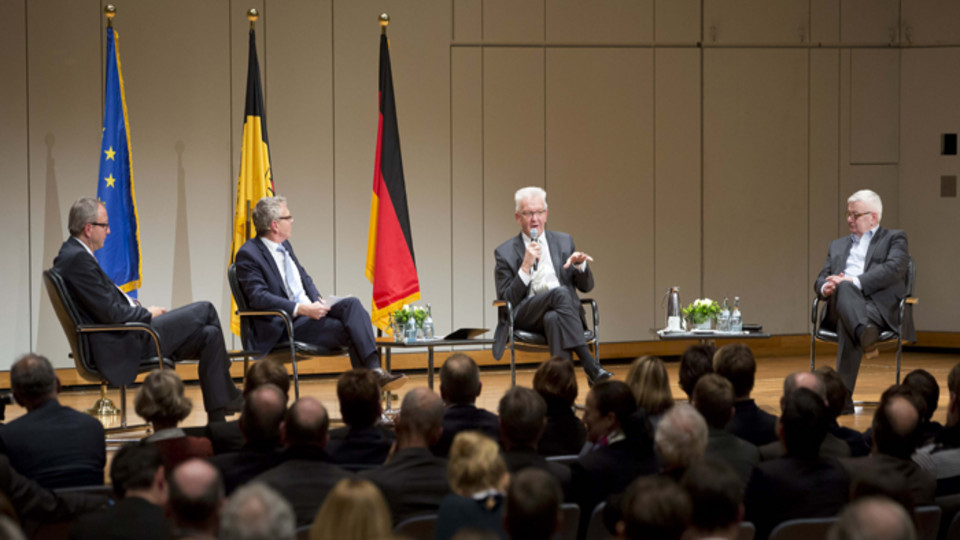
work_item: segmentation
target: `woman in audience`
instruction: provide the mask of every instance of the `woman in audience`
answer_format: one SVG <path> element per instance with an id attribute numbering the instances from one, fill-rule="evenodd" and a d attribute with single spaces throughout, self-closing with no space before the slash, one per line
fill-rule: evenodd
<path id="1" fill-rule="evenodd" d="M 156 369 L 149 373 L 145 379 L 135 398 L 135 410 L 137 414 L 153 425 L 154 433 L 145 439 L 158 447 L 166 470 L 171 471 L 178 464 L 191 458 L 207 458 L 213 456 L 213 449 L 209 438 L 187 436 L 183 430 L 176 426 L 191 413 L 192 403 L 184 394 L 184 384 L 173 369 Z"/>
<path id="2" fill-rule="evenodd" d="M 670 388 L 668 374 L 663 362 L 658 357 L 644 356 L 634 361 L 628 371 L 625 382 L 629 385 L 637 401 L 638 407 L 644 409 L 649 416 L 650 422 L 654 430 L 663 413 L 673 406 L 674 402 Z"/>
<path id="3" fill-rule="evenodd" d="M 456 434 L 449 453 L 448 474 L 452 492 L 442 499 L 438 511 L 438 519 L 435 540 L 449 540 L 462 528 L 475 528 L 493 531 L 503 539 L 507 538 L 503 526 L 504 497 L 510 479 L 506 465 L 500 454 L 498 444 L 479 432 L 467 431 Z"/>
<path id="4" fill-rule="evenodd" d="M 345 478 L 337 483 L 320 508 L 310 529 L 309 540 L 338 540 L 342 539 L 371 540 L 387 538 L 391 537 L 391 515 L 383 495 L 373 483 L 363 479 Z"/>
<path id="5" fill-rule="evenodd" d="M 533 380 L 533 387 L 547 403 L 546 425 L 538 446 L 538 453 L 546 456 L 579 454 L 586 440 L 586 430 L 583 423 L 574 413 L 574 402 L 579 391 L 573 364 L 570 360 L 560 357 L 553 357 L 542 364 L 537 370 Z"/>

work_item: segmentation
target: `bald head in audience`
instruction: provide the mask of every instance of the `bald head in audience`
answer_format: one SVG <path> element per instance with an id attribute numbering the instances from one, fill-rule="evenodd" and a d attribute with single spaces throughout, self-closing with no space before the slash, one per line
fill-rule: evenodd
<path id="1" fill-rule="evenodd" d="M 190 459 L 177 466 L 170 475 L 169 482 L 168 514 L 175 529 L 182 531 L 188 530 L 216 537 L 219 527 L 220 511 L 225 499 L 225 488 L 219 472 L 215 467 L 205 460 L 199 459 Z"/>
<path id="2" fill-rule="evenodd" d="M 901 505 L 884 497 L 868 497 L 852 503 L 847 506 L 840 515 L 838 520 L 830 529 L 827 536 L 827 540 L 916 540 L 917 536 L 913 521 Z"/>
<path id="3" fill-rule="evenodd" d="M 444 402 L 448 404 L 473 404 L 482 391 L 479 369 L 475 361 L 467 355 L 461 353 L 457 353 L 450 356 L 444 363 L 440 372 L 441 385 L 440 390 Z"/>
<path id="4" fill-rule="evenodd" d="M 281 429 L 284 443 L 286 447 L 297 446 L 317 446 L 324 449 L 329 441 L 329 417 L 325 408 L 318 400 L 310 397 L 304 397 L 294 403 L 287 413 Z"/>
<path id="5" fill-rule="evenodd" d="M 286 409 L 287 396 L 281 389 L 270 383 L 258 387 L 247 395 L 240 421 L 240 427 L 246 441 L 258 443 L 280 443 L 280 425 L 283 420 Z"/>
<path id="6" fill-rule="evenodd" d="M 434 392 L 428 388 L 415 388 L 406 394 L 401 405 L 401 410 L 396 420 L 397 449 L 416 447 L 428 448 L 438 441 L 442 433 L 442 426 L 444 407 L 442 399 Z"/>
<path id="7" fill-rule="evenodd" d="M 902 385 L 891 387 L 883 393 L 880 405 L 875 413 L 873 423 L 873 436 L 874 452 L 888 455 L 909 461 L 919 441 L 919 428 L 921 423 L 923 403 L 922 398 L 911 388 Z"/>

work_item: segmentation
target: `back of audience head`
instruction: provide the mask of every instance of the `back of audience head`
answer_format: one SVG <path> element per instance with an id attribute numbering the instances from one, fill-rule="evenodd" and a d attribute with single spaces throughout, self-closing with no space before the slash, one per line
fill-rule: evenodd
<path id="1" fill-rule="evenodd" d="M 800 388 L 805 388 L 812 391 L 823 399 L 825 404 L 827 401 L 827 394 L 826 387 L 823 380 L 814 372 L 806 371 L 794 372 L 785 377 L 783 387 L 783 395 L 784 397 L 790 394 L 794 391 Z"/>
<path id="2" fill-rule="evenodd" d="M 398 447 L 416 446 L 428 447 L 436 443 L 442 435 L 442 425 L 444 410 L 443 402 L 437 394 L 428 388 L 419 387 L 407 392 L 401 404 L 401 409 L 396 421 L 396 430 Z"/>
<path id="3" fill-rule="evenodd" d="M 480 379 L 479 369 L 475 361 L 470 357 L 461 353 L 455 353 L 446 360 L 440 370 L 441 388 L 441 396 L 447 404 L 473 404 L 480 393 L 482 386 Z"/>
<path id="4" fill-rule="evenodd" d="M 482 491 L 491 490 L 503 491 L 509 479 L 506 465 L 500 454 L 498 444 L 483 434 L 473 431 L 462 431 L 453 438 L 448 460 L 448 478 L 452 492 L 467 497 Z"/>
<path id="5" fill-rule="evenodd" d="M 924 369 L 915 369 L 906 375 L 903 380 L 902 384 L 912 388 L 923 398 L 926 410 L 923 415 L 922 419 L 924 423 L 929 422 L 938 406 L 940 394 L 940 388 L 934 376 Z"/>
<path id="6" fill-rule="evenodd" d="M 713 359 L 714 371 L 718 374 L 728 379 L 733 385 L 736 400 L 748 399 L 753 388 L 755 380 L 756 366 L 754 355 L 748 346 L 740 343 L 736 343 L 723 346 L 716 351 Z"/>
<path id="7" fill-rule="evenodd" d="M 630 387 L 637 401 L 637 405 L 651 415 L 661 415 L 675 404 L 670 389 L 668 373 L 663 363 L 659 358 L 648 356 L 643 356 L 632 363 L 628 371 L 625 381 Z"/>
<path id="8" fill-rule="evenodd" d="M 218 469 L 206 461 L 194 458 L 180 464 L 171 473 L 169 479 L 169 493 L 168 506 L 173 524 L 178 528 L 200 531 L 216 536 L 219 525 L 219 513 L 225 499 L 224 485 Z"/>
<path id="9" fill-rule="evenodd" d="M 908 513 L 899 504 L 884 497 L 869 497 L 853 502 L 846 506 L 835 523 L 830 528 L 827 535 L 827 540 L 916 540 L 917 534 L 913 523 Z"/>
<path id="10" fill-rule="evenodd" d="M 827 433 L 827 419 L 826 406 L 822 397 L 808 388 L 798 388 L 782 398 L 782 413 L 780 419 L 780 430 L 783 437 L 782 441 L 787 455 L 793 458 L 808 459 L 814 459 L 818 457 L 820 447 Z"/>
<path id="11" fill-rule="evenodd" d="M 534 376 L 533 383 L 533 389 L 543 397 L 549 409 L 561 407 L 572 408 L 578 394 L 578 385 L 573 364 L 571 360 L 561 357 L 553 357 L 540 365 Z"/>
<path id="12" fill-rule="evenodd" d="M 246 397 L 240 421 L 240 428 L 247 443 L 268 444 L 280 444 L 280 426 L 285 414 L 287 397 L 279 387 L 269 383 L 260 386 L 251 391 Z"/>
<path id="13" fill-rule="evenodd" d="M 714 373 L 713 362 L 712 360 L 717 348 L 713 345 L 705 344 L 707 345 L 694 345 L 686 349 L 682 355 L 680 361 L 678 378 L 680 387 L 686 394 L 690 400 L 692 400 L 695 387 L 700 377 L 707 374 Z"/>
<path id="14" fill-rule="evenodd" d="M 291 505 L 274 490 L 258 481 L 238 488 L 228 499 L 222 510 L 220 525 L 220 540 L 294 540 L 296 533 L 295 516 Z"/>
<path id="15" fill-rule="evenodd" d="M 26 536 L 20 526 L 12 517 L 5 515 L 0 515 L 0 538 L 7 540 L 26 540 Z"/>
<path id="16" fill-rule="evenodd" d="M 708 431 L 706 422 L 693 406 L 684 403 L 675 405 L 664 414 L 657 426 L 655 436 L 655 444 L 666 470 L 684 470 L 688 467 L 702 458 L 706 450 L 708 439 Z"/>
<path id="17" fill-rule="evenodd" d="M 691 519 L 692 507 L 689 495 L 674 481 L 664 476 L 642 476 L 629 485 L 625 493 L 622 503 L 622 519 L 616 526 L 618 535 L 629 540 L 679 540 L 687 529 Z"/>
<path id="18" fill-rule="evenodd" d="M 504 527 L 510 539 L 525 540 L 551 540 L 560 526 L 560 509 L 563 499 L 560 486 L 556 479 L 544 470 L 531 467 L 520 471 L 511 479 L 507 495 L 504 519 Z"/>
<path id="19" fill-rule="evenodd" d="M 912 510 L 915 506 L 912 491 L 906 477 L 901 474 L 883 474 L 879 475 L 863 475 L 852 482 L 850 489 L 850 501 L 879 496 L 885 497 L 900 504 L 903 508 Z"/>
<path id="20" fill-rule="evenodd" d="M 887 389 L 881 396 L 881 402 L 874 415 L 873 424 L 873 436 L 874 450 L 879 453 L 903 459 L 908 461 L 918 445 L 921 434 L 921 422 L 925 407 L 923 399 L 913 388 L 902 385 L 894 385 Z"/>
<path id="21" fill-rule="evenodd" d="M 694 406 L 710 427 L 717 429 L 724 429 L 733 416 L 734 393 L 732 384 L 725 378 L 719 375 L 710 373 L 700 378 L 693 391 L 691 397 Z"/>
<path id="22" fill-rule="evenodd" d="M 951 426 L 957 425 L 960 421 L 960 363 L 956 363 L 948 374 L 947 385 L 950 396 L 948 409 L 946 423 Z"/>
<path id="23" fill-rule="evenodd" d="M 743 496 L 744 484 L 737 472 L 727 463 L 721 460 L 707 457 L 690 466 L 681 479 L 681 485 L 686 491 L 692 503 L 691 532 L 692 538 L 737 538 L 739 525 L 744 516 Z"/>
<path id="24" fill-rule="evenodd" d="M 165 505 L 167 497 L 167 485 L 164 477 L 165 473 L 160 452 L 155 445 L 141 441 L 125 444 L 115 455 L 111 464 L 110 475 L 111 481 L 114 491 L 120 499 L 130 496 L 140 496 L 157 505 Z"/>
<path id="25" fill-rule="evenodd" d="M 377 375 L 373 371 L 366 369 L 353 369 L 343 373 L 337 380 L 337 394 L 344 423 L 351 428 L 356 429 L 365 428 L 373 425 L 379 420 L 381 412 L 380 399 L 380 389 Z"/>
<path id="26" fill-rule="evenodd" d="M 283 438 L 285 446 L 317 446 L 325 448 L 329 438 L 329 417 L 325 408 L 319 401 L 311 397 L 303 397 L 295 402 L 286 413 L 282 427 Z"/>
<path id="27" fill-rule="evenodd" d="M 509 450 L 515 447 L 536 448 L 545 426 L 546 412 L 546 404 L 542 397 L 532 389 L 516 386 L 507 391 L 500 400 L 498 411 L 500 426 L 500 435 L 505 448 Z"/>
<path id="28" fill-rule="evenodd" d="M 825 387 L 827 403 L 827 411 L 830 418 L 835 419 L 840 416 L 846 403 L 849 393 L 838 372 L 833 368 L 829 366 L 823 366 L 814 371 L 823 382 Z"/>
<path id="29" fill-rule="evenodd" d="M 247 371 L 244 380 L 244 395 L 246 396 L 255 389 L 266 384 L 272 384 L 280 389 L 285 396 L 289 396 L 290 381 L 286 366 L 280 361 L 272 359 L 265 359 L 255 362 Z"/>
<path id="30" fill-rule="evenodd" d="M 157 430 L 174 427 L 187 417 L 192 409 L 192 401 L 184 395 L 185 388 L 183 382 L 173 369 L 155 369 L 147 375 L 137 393 L 134 401 L 136 413 L 154 426 Z"/>
<path id="31" fill-rule="evenodd" d="M 624 427 L 637 411 L 636 400 L 629 386 L 622 382 L 608 379 L 593 386 L 586 399 L 586 409 L 583 420 L 587 430 L 587 438 L 592 442 L 596 442 L 602 437 Z"/>
<path id="32" fill-rule="evenodd" d="M 339 481 L 327 496 L 317 513 L 310 530 L 310 540 L 339 540 L 343 539 L 368 540 L 376 540 L 391 537 L 391 515 L 385 499 L 377 487 L 367 480 L 355 478 L 347 478 Z"/>
<path id="33" fill-rule="evenodd" d="M 41 355 L 33 353 L 28 353 L 21 356 L 12 366 L 10 372 L 11 389 L 16 402 L 25 408 L 31 410 L 45 402 L 51 399 L 55 399 L 60 390 L 60 382 L 51 364 L 47 358 Z"/>

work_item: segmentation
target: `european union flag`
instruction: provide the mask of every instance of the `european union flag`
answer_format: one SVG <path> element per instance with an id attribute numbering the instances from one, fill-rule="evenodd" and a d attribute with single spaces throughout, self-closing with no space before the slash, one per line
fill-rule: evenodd
<path id="1" fill-rule="evenodd" d="M 136 291 L 141 285 L 141 258 L 138 220 L 130 151 L 129 129 L 119 54 L 116 44 L 117 34 L 113 28 L 108 28 L 106 52 L 106 85 L 104 115 L 97 196 L 105 204 L 108 215 L 110 230 L 103 247 L 95 253 L 101 266 L 113 282 L 132 297 L 136 298 Z"/>

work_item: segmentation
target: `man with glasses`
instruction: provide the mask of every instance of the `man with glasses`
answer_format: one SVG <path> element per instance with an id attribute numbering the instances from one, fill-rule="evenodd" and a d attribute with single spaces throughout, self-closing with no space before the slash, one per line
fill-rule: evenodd
<path id="1" fill-rule="evenodd" d="M 495 249 L 495 280 L 498 299 L 510 301 L 513 307 L 516 328 L 545 335 L 552 355 L 571 359 L 571 352 L 576 352 L 591 384 L 612 377 L 611 373 L 603 369 L 587 348 L 584 337 L 584 313 L 576 291 L 589 292 L 594 286 L 593 274 L 587 263 L 594 260 L 588 254 L 576 250 L 571 235 L 564 233 L 544 230 L 548 215 L 545 191 L 538 187 L 526 187 L 515 192 L 515 218 L 521 229 L 520 233 Z M 509 338 L 506 313 L 501 313 L 494 339 L 493 356 L 500 360 Z"/>
<path id="2" fill-rule="evenodd" d="M 899 300 L 906 295 L 905 278 L 909 262 L 907 235 L 901 230 L 881 228 L 882 204 L 880 197 L 872 190 L 860 190 L 849 197 L 846 216 L 847 223 L 851 234 L 831 242 L 825 264 L 815 283 L 815 292 L 828 301 L 824 322 L 828 327 L 835 327 L 839 338 L 837 370 L 849 391 L 848 401 L 844 409 L 845 415 L 853 412 L 852 397 L 861 360 L 865 352 L 869 357 L 876 354 L 875 346 L 881 330 L 898 327 L 899 319 Z M 915 341 L 912 320 L 906 320 L 904 340 Z"/>
<path id="3" fill-rule="evenodd" d="M 380 362 L 369 314 L 355 297 L 323 300 L 310 276 L 300 264 L 289 241 L 294 220 L 287 206 L 285 196 L 260 198 L 253 211 L 252 218 L 258 236 L 245 242 L 236 255 L 237 276 L 244 294 L 251 309 L 282 309 L 293 317 L 295 340 L 330 349 L 344 347 L 348 349 L 352 367 L 370 369 L 377 374 L 380 388 L 386 390 L 402 386 L 406 381 L 404 375 L 394 375 L 381 369 Z M 288 339 L 286 328 L 280 317 L 258 317 L 253 319 L 251 343 L 244 343 L 263 355 L 270 351 L 283 339 Z"/>
<path id="4" fill-rule="evenodd" d="M 198 371 L 204 403 L 210 421 L 223 421 L 226 415 L 239 412 L 243 405 L 243 397 L 232 381 L 229 373 L 230 361 L 224 342 L 218 314 L 211 302 L 196 302 L 168 312 L 166 308 L 154 306 L 144 307 L 121 291 L 100 267 L 93 253 L 102 247 L 110 230 L 106 208 L 101 201 L 91 197 L 84 197 L 74 202 L 70 209 L 68 226 L 71 237 L 64 242 L 53 265 L 63 279 L 85 322 L 105 324 L 135 322 L 150 324 L 160 336 L 163 355 L 177 360 L 200 359 Z M 136 379 L 141 358 L 156 356 L 155 344 L 143 333 L 97 333 L 89 335 L 89 343 L 98 368 L 112 385 L 129 385 Z"/>

